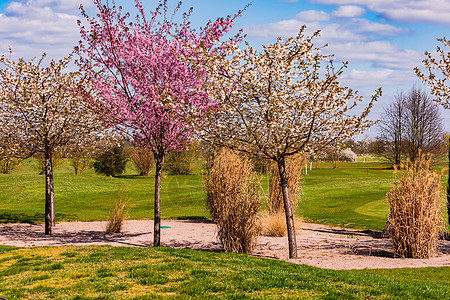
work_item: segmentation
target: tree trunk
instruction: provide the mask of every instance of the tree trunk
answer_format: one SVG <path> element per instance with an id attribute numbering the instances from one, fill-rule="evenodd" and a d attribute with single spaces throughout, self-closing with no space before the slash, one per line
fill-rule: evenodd
<path id="1" fill-rule="evenodd" d="M 161 229 L 161 183 L 162 171 L 164 159 L 164 155 L 155 155 L 156 164 L 155 185 L 154 209 L 154 240 L 153 247 L 160 247 Z"/>
<path id="2" fill-rule="evenodd" d="M 55 225 L 54 197 L 53 171 L 52 166 L 52 158 L 51 153 L 45 153 L 45 171 L 46 185 L 45 208 L 45 235 L 52 235 L 53 226 Z"/>
<path id="3" fill-rule="evenodd" d="M 447 209 L 448 215 L 449 231 L 450 233 L 450 137 L 449 135 L 448 146 L 448 161 L 449 159 L 448 166 L 449 170 L 448 171 L 448 178 L 447 195 Z"/>
<path id="4" fill-rule="evenodd" d="M 285 165 L 285 161 L 284 157 L 277 162 L 280 176 L 280 182 L 283 196 L 287 228 L 288 233 L 289 255 L 289 259 L 297 259 L 297 247 L 295 230 L 294 221 L 289 192 L 288 182 Z"/>

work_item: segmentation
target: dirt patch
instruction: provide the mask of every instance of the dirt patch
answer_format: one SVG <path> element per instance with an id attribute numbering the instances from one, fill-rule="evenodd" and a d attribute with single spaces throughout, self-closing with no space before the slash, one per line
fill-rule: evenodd
<path id="1" fill-rule="evenodd" d="M 429 259 L 404 259 L 394 257 L 394 249 L 390 240 L 381 237 L 381 232 L 356 230 L 317 224 L 306 223 L 297 233 L 297 239 L 299 259 L 288 260 L 288 246 L 286 237 L 259 237 L 253 256 L 285 260 L 293 263 L 304 264 L 329 269 L 355 269 L 435 267 L 450 266 L 450 241 L 442 239 L 439 243 L 439 252 L 436 256 Z M 23 247 L 74 245 L 77 246 L 100 245 L 144 247 L 151 247 L 153 239 L 153 220 L 129 220 L 124 223 L 123 232 L 115 235 L 105 235 L 106 222 L 62 222 L 56 224 L 53 236 L 44 236 L 44 224 L 0 224 L 0 245 L 9 245 Z M 161 245 L 176 248 L 188 248 L 207 251 L 223 251 L 216 237 L 216 227 L 210 220 L 163 220 Z"/>

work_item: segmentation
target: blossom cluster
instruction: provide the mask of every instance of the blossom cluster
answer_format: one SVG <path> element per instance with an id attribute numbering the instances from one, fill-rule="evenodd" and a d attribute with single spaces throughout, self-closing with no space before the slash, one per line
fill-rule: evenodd
<path id="1" fill-rule="evenodd" d="M 228 57 L 210 57 L 210 66 L 208 75 L 211 81 L 210 89 L 211 97 L 218 100 L 218 112 L 210 118 L 209 126 L 204 129 L 203 136 L 216 143 L 277 161 L 283 157 L 304 152 L 315 152 L 333 143 L 348 139 L 370 127 L 374 123 L 366 119 L 375 100 L 381 95 L 381 89 L 376 92 L 369 103 L 359 115 L 351 115 L 351 110 L 364 99 L 350 88 L 341 86 L 339 81 L 346 66 L 346 62 L 339 68 L 335 68 L 332 57 L 321 54 L 321 49 L 314 46 L 313 41 L 321 32 L 317 32 L 310 37 L 304 36 L 304 26 L 295 38 L 290 38 L 285 41 L 279 38 L 276 43 L 263 46 L 263 50 L 259 52 L 250 46 L 242 50 L 236 46 L 230 48 Z"/>
<path id="2" fill-rule="evenodd" d="M 191 11 L 183 15 L 183 22 L 179 24 L 175 23 L 174 18 L 180 6 L 181 2 L 173 12 L 169 13 L 166 0 L 161 0 L 156 10 L 147 14 L 139 0 L 135 3 L 139 13 L 135 21 L 130 21 L 130 14 L 123 14 L 120 7 L 104 5 L 100 0 L 94 0 L 100 12 L 96 17 L 89 17 L 83 9 L 82 12 L 89 25 L 87 27 L 80 25 L 82 40 L 77 49 L 80 58 L 78 62 L 82 69 L 93 78 L 90 99 L 91 104 L 103 113 L 105 121 L 110 125 L 119 129 L 128 136 L 133 143 L 149 148 L 160 157 L 173 150 L 184 150 L 194 137 L 194 127 L 202 123 L 205 115 L 217 105 L 205 90 L 205 78 L 206 72 L 201 63 L 203 52 L 220 53 L 220 49 L 215 46 L 217 42 L 232 26 L 234 21 L 240 14 L 218 19 L 214 22 L 210 22 L 198 33 L 191 29 L 188 19 Z M 232 39 L 233 43 L 240 39 L 239 35 Z"/>
<path id="3" fill-rule="evenodd" d="M 87 78 L 78 72 L 67 72 L 66 68 L 71 59 L 71 55 L 58 61 L 52 60 L 48 67 L 41 67 L 45 54 L 38 62 L 34 59 L 28 62 L 23 59 L 15 61 L 2 54 L 0 62 L 5 67 L 0 69 L 0 120 L 0 151 L 14 157 L 28 157 L 38 154 L 50 154 L 56 152 L 66 153 L 75 149 L 82 149 L 91 145 L 94 141 L 102 137 L 102 125 L 97 116 L 86 104 L 78 91 L 86 84 Z"/>
<path id="4" fill-rule="evenodd" d="M 442 42 L 447 49 L 447 52 L 438 46 L 435 53 L 439 56 L 438 60 L 431 52 L 426 51 L 425 54 L 428 57 L 422 61 L 428 71 L 428 74 L 422 73 L 419 68 L 415 68 L 415 71 L 418 77 L 421 78 L 424 83 L 431 87 L 431 93 L 437 97 L 434 100 L 445 108 L 450 110 L 450 87 L 447 82 L 450 81 L 450 54 L 448 51 L 450 48 L 450 41 L 444 38 L 437 40 Z"/>

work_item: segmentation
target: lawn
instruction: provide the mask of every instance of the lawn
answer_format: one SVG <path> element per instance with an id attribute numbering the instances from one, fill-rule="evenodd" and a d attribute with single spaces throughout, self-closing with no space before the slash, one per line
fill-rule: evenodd
<path id="1" fill-rule="evenodd" d="M 384 228 L 389 209 L 385 197 L 393 180 L 393 170 L 371 158 L 371 162 L 340 163 L 338 169 L 333 169 L 330 163 L 322 163 L 321 168 L 309 170 L 303 178 L 303 190 L 297 213 L 308 221 L 365 229 L 380 230 Z M 153 215 L 154 176 L 144 177 L 139 175 L 130 163 L 125 174 L 117 177 L 109 177 L 95 174 L 92 169 L 82 175 L 74 175 L 67 161 L 65 164 L 55 169 L 55 196 L 57 221 L 91 221 L 107 219 L 112 196 L 119 187 L 126 187 L 131 205 L 129 213 L 130 219 L 150 219 Z M 0 222 L 42 222 L 44 213 L 44 177 L 35 171 L 32 160 L 28 160 L 18 169 L 7 175 L 0 174 Z M 209 218 L 209 213 L 206 207 L 201 174 L 195 175 L 165 175 L 162 180 L 162 217 L 170 219 Z M 268 175 L 261 175 L 261 184 L 266 191 L 268 187 Z M 444 160 L 436 167 L 439 171 L 445 164 Z"/>
<path id="2" fill-rule="evenodd" d="M 450 293 L 450 267 L 439 268 L 337 271 L 321 269 L 302 265 L 297 265 L 275 260 L 257 258 L 240 254 L 203 252 L 192 250 L 178 250 L 167 248 L 134 248 L 99 246 L 90 247 L 51 247 L 27 249 L 16 249 L 9 247 L 0 247 L 0 295 L 9 299 L 153 299 L 278 299 L 399 299 L 445 299 Z"/>
<path id="3" fill-rule="evenodd" d="M 450 293 L 450 267 L 434 268 L 333 271 L 279 261 L 229 253 L 217 253 L 165 248 L 128 248 L 106 246 L 19 248 L 0 246 L 0 297 L 11 299 L 194 299 L 337 299 L 445 299 Z M 322 164 L 321 168 L 309 170 L 303 181 L 303 191 L 297 213 L 309 221 L 358 228 L 378 230 L 384 227 L 389 207 L 384 199 L 393 179 L 393 172 L 384 165 L 367 159 L 365 163 L 341 163 L 338 169 L 333 169 L 330 164 Z M 130 164 L 125 175 L 114 177 L 107 177 L 95 174 L 91 169 L 84 175 L 74 175 L 67 163 L 55 170 L 56 209 L 58 221 L 90 221 L 107 219 L 111 196 L 120 187 L 127 187 L 131 208 L 129 217 L 133 219 L 152 218 L 154 177 L 141 177 Z M 34 170 L 32 161 L 27 161 L 21 168 L 8 175 L 0 175 L 0 222 L 39 222 L 43 221 L 44 177 Z M 163 176 L 162 208 L 163 218 L 208 218 L 202 187 L 202 175 Z M 267 191 L 268 175 L 261 175 L 261 184 Z"/>
<path id="4" fill-rule="evenodd" d="M 104 220 L 108 219 L 111 198 L 120 187 L 126 187 L 131 206 L 128 218 L 135 219 L 149 219 L 153 217 L 154 176 L 145 177 L 137 175 L 137 171 L 132 168 L 130 163 L 125 174 L 117 177 L 109 177 L 95 174 L 91 169 L 86 174 L 78 175 L 72 174 L 71 168 L 67 164 L 55 169 L 54 175 L 56 215 L 57 221 L 87 221 Z M 18 170 L 6 175 L 0 174 L 0 222 L 42 222 L 44 214 L 44 198 L 45 184 L 43 175 L 39 175 L 32 167 L 33 162 L 29 162 Z M 204 200 L 201 175 L 185 175 L 183 176 L 164 176 L 162 183 L 162 218 L 205 218 L 209 216 Z"/>
<path id="5" fill-rule="evenodd" d="M 393 179 L 393 170 L 388 168 L 388 166 L 377 163 L 357 163 L 353 164 L 345 163 L 341 163 L 338 169 L 333 169 L 329 164 L 322 164 L 322 168 L 317 170 L 313 169 L 304 178 L 302 201 L 299 205 L 299 212 L 306 219 L 310 221 L 343 226 L 376 230 L 380 230 L 384 228 L 389 210 L 388 204 L 385 200 L 385 196 L 389 189 Z"/>

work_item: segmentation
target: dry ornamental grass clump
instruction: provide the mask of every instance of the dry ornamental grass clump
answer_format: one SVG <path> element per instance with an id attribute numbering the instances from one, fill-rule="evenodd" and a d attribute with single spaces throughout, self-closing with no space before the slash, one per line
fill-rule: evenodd
<path id="1" fill-rule="evenodd" d="M 275 213 L 263 214 L 259 217 L 260 221 L 260 229 L 261 235 L 275 237 L 280 237 L 288 235 L 287 234 L 286 215 L 284 210 Z M 296 230 L 300 230 L 303 222 L 302 218 L 298 217 L 299 216 L 294 215 L 294 222 Z"/>
<path id="2" fill-rule="evenodd" d="M 287 235 L 286 215 L 285 213 L 284 204 L 281 187 L 279 171 L 277 166 L 274 162 L 272 165 L 272 174 L 269 185 L 269 211 L 268 215 L 263 215 L 260 219 L 261 234 L 268 236 L 274 236 L 279 237 Z M 299 155 L 298 155 L 286 160 L 286 170 L 288 181 L 289 190 L 291 202 L 291 206 L 294 212 L 298 205 L 298 201 L 301 190 L 300 186 L 301 180 L 301 170 L 306 160 Z M 302 222 L 301 218 L 294 216 L 294 223 L 297 229 L 299 228 Z"/>
<path id="3" fill-rule="evenodd" d="M 212 217 L 218 228 L 218 237 L 223 246 L 225 251 L 229 252 L 246 253 L 251 253 L 256 241 L 259 231 L 258 222 L 258 211 L 261 201 L 261 188 L 253 169 L 252 163 L 246 158 L 241 157 L 229 150 L 224 149 L 220 154 L 215 157 L 213 165 L 207 178 L 204 183 L 207 194 L 207 199 Z"/>
<path id="4" fill-rule="evenodd" d="M 129 203 L 129 199 L 127 189 L 122 187 L 118 189 L 115 195 L 111 197 L 111 203 L 112 205 L 110 211 L 110 215 L 105 232 L 108 234 L 113 234 L 120 233 L 122 228 L 123 222 L 127 218 Z"/>
<path id="5" fill-rule="evenodd" d="M 441 212 L 441 206 L 443 202 L 442 195 L 441 176 L 429 170 L 430 159 L 426 159 L 422 156 L 417 161 L 411 164 L 407 164 L 404 171 L 402 171 L 400 179 L 393 185 L 387 195 L 390 206 L 390 213 L 389 217 L 390 227 L 390 234 L 396 251 L 396 255 L 407 258 L 428 258 L 434 255 L 436 251 L 439 237 L 439 232 L 442 227 L 443 223 Z"/>
<path id="6" fill-rule="evenodd" d="M 298 155 L 286 160 L 286 171 L 288 179 L 288 183 L 290 196 L 292 209 L 295 213 L 298 203 L 299 195 L 301 191 L 300 185 L 301 181 L 301 170 L 306 160 L 299 155 Z M 281 187 L 280 178 L 278 167 L 276 163 L 272 163 L 272 175 L 270 180 L 269 189 L 269 214 L 276 214 L 284 210 L 284 204 Z"/>

